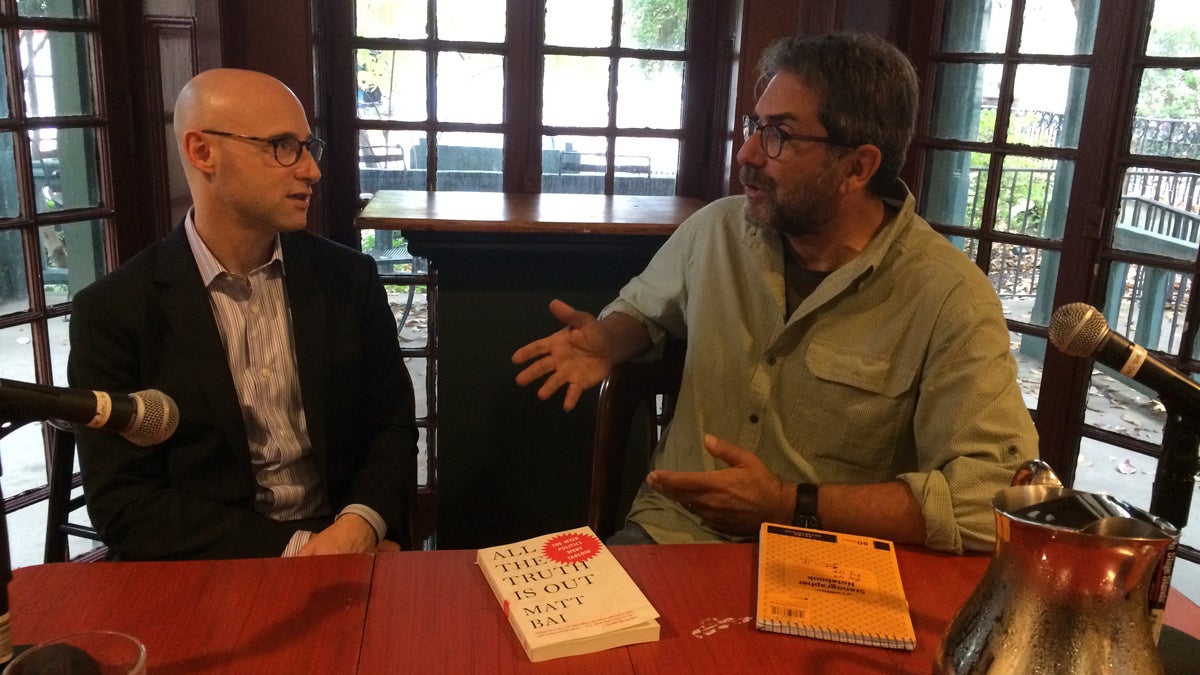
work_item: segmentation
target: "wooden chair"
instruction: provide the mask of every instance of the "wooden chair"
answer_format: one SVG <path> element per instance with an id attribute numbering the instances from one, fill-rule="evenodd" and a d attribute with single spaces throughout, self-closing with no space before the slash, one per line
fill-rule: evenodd
<path id="1" fill-rule="evenodd" d="M 626 363 L 615 368 L 601 385 L 596 414 L 588 520 L 588 524 L 602 540 L 619 529 L 633 492 L 644 478 L 661 429 L 670 421 L 679 390 L 686 346 L 682 341 L 671 341 L 660 361 L 649 363 Z M 658 399 L 662 396 L 662 410 L 658 409 Z"/>
<path id="2" fill-rule="evenodd" d="M 44 562 L 90 561 L 103 560 L 108 557 L 108 549 L 103 545 L 89 550 L 73 558 L 68 554 L 68 535 L 100 542 L 100 538 L 94 527 L 70 522 L 71 514 L 85 505 L 84 495 L 71 497 L 72 490 L 81 485 L 81 477 L 74 469 L 76 444 L 74 431 L 61 423 L 46 423 L 51 436 L 52 454 L 49 468 L 47 521 L 44 554 Z"/>

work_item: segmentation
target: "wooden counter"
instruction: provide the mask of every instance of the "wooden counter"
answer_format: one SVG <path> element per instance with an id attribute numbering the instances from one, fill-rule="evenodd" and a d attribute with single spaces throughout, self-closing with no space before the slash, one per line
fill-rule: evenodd
<path id="1" fill-rule="evenodd" d="M 515 349 L 560 328 L 547 309 L 556 297 L 588 312 L 598 313 L 630 278 L 639 273 L 677 225 L 704 203 L 688 198 L 587 195 L 379 191 L 355 221 L 359 228 L 401 230 L 412 253 L 429 259 L 437 277 L 437 291 L 432 295 L 438 383 L 437 545 L 441 548 L 479 548 L 566 529 L 585 521 L 596 392 L 588 392 L 573 413 L 562 413 L 560 396 L 546 402 L 537 401 L 534 387 L 522 389 L 513 382 L 518 369 L 510 360 Z"/>

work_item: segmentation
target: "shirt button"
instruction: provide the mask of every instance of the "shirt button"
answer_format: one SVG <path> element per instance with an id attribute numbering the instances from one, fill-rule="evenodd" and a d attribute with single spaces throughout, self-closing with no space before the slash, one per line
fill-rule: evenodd
<path id="1" fill-rule="evenodd" d="M 753 414 L 749 415 L 749 420 L 752 424 L 756 424 L 759 422 L 759 418 L 756 414 Z"/>
<path id="2" fill-rule="evenodd" d="M 264 378 L 270 377 L 271 373 L 270 369 L 265 367 L 261 369 L 261 376 Z"/>
<path id="3" fill-rule="evenodd" d="M 255 315 L 258 315 L 260 311 L 259 306 L 256 304 L 252 305 L 251 306 L 251 313 Z"/>

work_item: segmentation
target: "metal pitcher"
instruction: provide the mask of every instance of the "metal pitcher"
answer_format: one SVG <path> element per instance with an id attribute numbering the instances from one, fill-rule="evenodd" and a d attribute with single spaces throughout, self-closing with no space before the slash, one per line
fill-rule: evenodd
<path id="1" fill-rule="evenodd" d="M 1157 652 L 1148 601 L 1153 578 L 1167 552 L 1178 541 L 1179 531 L 1170 523 L 1113 497 L 1064 488 L 1044 463 L 1035 462 L 1018 471 L 1013 486 L 1000 491 L 993 500 L 997 527 L 995 554 L 981 582 L 944 633 L 934 663 L 934 673 L 1120 673 L 1162 673 L 1162 665 Z"/>

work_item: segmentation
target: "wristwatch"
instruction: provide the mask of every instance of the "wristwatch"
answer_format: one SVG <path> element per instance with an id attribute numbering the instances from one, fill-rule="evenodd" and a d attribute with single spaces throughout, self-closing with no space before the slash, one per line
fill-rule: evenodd
<path id="1" fill-rule="evenodd" d="M 818 495 L 819 485 L 810 483 L 798 483 L 796 490 L 796 502 L 791 525 L 811 529 L 822 529 L 818 513 Z"/>

